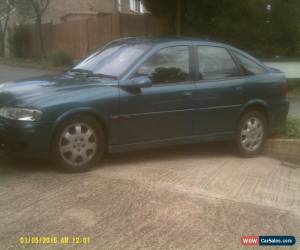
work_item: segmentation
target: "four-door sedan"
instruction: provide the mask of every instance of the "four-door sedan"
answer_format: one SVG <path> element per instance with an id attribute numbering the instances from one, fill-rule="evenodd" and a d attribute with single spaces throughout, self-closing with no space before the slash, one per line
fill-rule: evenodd
<path id="1" fill-rule="evenodd" d="M 231 46 L 212 42 L 181 38 L 172 39 L 128 38 L 115 41 L 94 53 L 66 73 L 56 76 L 48 76 L 21 81 L 0 84 L 0 144 L 2 150 L 30 156 L 49 157 L 65 171 L 74 172 L 86 171 L 98 162 L 106 152 L 112 153 L 175 144 L 181 144 L 220 140 L 234 140 L 240 153 L 244 156 L 251 157 L 259 154 L 269 133 L 285 125 L 289 107 L 289 103 L 286 97 L 287 91 L 286 76 L 278 70 L 269 68 L 251 56 Z"/>

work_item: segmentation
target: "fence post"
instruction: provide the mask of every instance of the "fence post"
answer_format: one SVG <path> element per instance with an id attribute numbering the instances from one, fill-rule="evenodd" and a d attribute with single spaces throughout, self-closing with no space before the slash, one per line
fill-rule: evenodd
<path id="1" fill-rule="evenodd" d="M 82 56 L 87 56 L 88 52 L 89 53 L 90 46 L 89 29 L 89 19 L 86 19 L 85 22 L 85 43 L 84 50 L 83 54 L 85 54 Z"/>
<path id="2" fill-rule="evenodd" d="M 120 14 L 118 13 L 114 14 L 111 14 L 111 21 L 112 19 L 111 23 L 112 25 L 111 36 L 111 40 L 114 40 L 121 37 L 121 31 Z"/>

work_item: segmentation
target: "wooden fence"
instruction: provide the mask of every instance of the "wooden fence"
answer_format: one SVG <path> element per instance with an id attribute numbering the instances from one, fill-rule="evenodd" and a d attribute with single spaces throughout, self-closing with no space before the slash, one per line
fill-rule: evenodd
<path id="1" fill-rule="evenodd" d="M 58 24 L 42 24 L 42 31 L 45 50 L 47 54 L 51 54 L 60 51 L 66 52 L 74 58 L 79 59 L 98 48 L 115 39 L 123 37 L 136 36 L 151 36 L 170 35 L 172 32 L 172 25 L 168 19 L 146 15 L 142 16 L 137 15 L 115 14 L 103 14 L 93 18 L 78 20 L 68 21 Z M 38 57 L 41 55 L 39 43 L 35 25 L 31 25 L 29 26 L 21 26 L 25 30 L 26 36 L 23 45 L 23 55 L 26 57 Z"/>

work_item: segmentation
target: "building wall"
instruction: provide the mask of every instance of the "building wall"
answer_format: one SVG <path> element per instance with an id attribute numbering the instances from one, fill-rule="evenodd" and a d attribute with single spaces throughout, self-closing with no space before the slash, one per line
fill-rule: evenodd
<path id="1" fill-rule="evenodd" d="M 48 23 L 52 22 L 53 24 L 61 22 L 61 17 L 73 12 L 92 12 L 111 13 L 115 13 L 118 9 L 117 5 L 119 1 L 121 7 L 122 13 L 129 14 L 137 14 L 130 10 L 130 6 L 129 1 L 131 0 L 119 0 L 121 1 L 115 0 L 52 0 L 43 18 L 43 23 Z"/>
<path id="2" fill-rule="evenodd" d="M 118 10 L 117 3 L 119 3 L 121 7 L 122 13 L 129 14 L 138 14 L 130 10 L 130 6 L 129 1 L 131 0 L 50 0 L 50 4 L 49 4 L 48 8 L 43 16 L 42 23 L 51 23 L 56 24 L 62 22 L 61 18 L 66 15 L 72 13 L 78 13 L 82 12 L 89 13 L 87 12 L 96 13 L 114 13 Z M 16 15 L 11 18 L 11 27 L 19 24 L 32 24 L 34 20 L 18 16 L 16 12 Z"/>
<path id="3" fill-rule="evenodd" d="M 51 2 L 45 14 L 43 19 L 43 23 L 60 23 L 61 21 L 61 17 L 67 14 L 74 12 L 96 12 L 113 13 L 115 10 L 115 1 L 113 0 L 51 0 Z"/>
<path id="4" fill-rule="evenodd" d="M 42 23 L 48 23 L 57 24 L 62 22 L 62 17 L 68 14 L 75 13 L 90 13 L 116 13 L 118 9 L 118 3 L 120 6 L 121 12 L 125 14 L 138 14 L 130 9 L 130 3 L 129 5 L 130 0 L 50 0 L 50 4 L 49 4 L 48 8 L 43 16 Z M 21 24 L 34 24 L 34 19 L 25 18 L 21 16 L 16 12 L 10 19 L 10 26 L 12 27 L 17 26 Z"/>

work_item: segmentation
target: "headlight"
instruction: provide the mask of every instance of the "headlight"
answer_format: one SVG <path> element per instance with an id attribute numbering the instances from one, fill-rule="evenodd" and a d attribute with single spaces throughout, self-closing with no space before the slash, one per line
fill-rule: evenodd
<path id="1" fill-rule="evenodd" d="M 40 120 L 42 116 L 42 112 L 38 110 L 29 109 L 21 108 L 0 108 L 0 117 L 3 117 L 9 119 L 23 121 L 38 121 Z"/>

